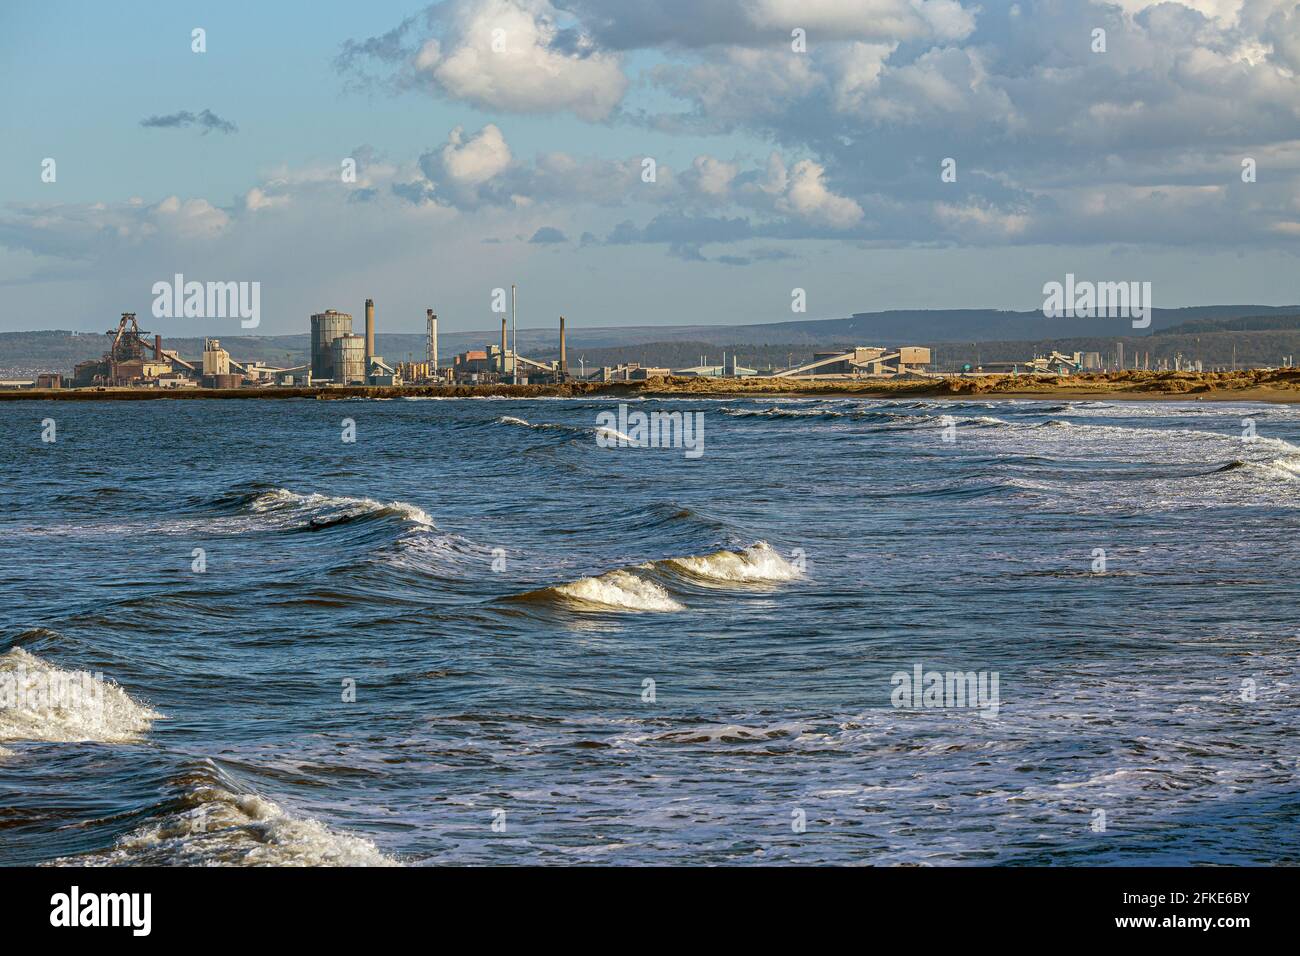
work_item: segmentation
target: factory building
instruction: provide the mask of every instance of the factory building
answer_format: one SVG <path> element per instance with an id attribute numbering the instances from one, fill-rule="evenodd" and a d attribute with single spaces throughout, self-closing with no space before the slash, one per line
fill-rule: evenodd
<path id="1" fill-rule="evenodd" d="M 335 380 L 333 344 L 335 340 L 343 336 L 352 334 L 352 315 L 334 310 L 328 310 L 311 316 L 311 377 L 328 381 Z M 361 364 L 364 370 L 364 356 Z"/>
<path id="2" fill-rule="evenodd" d="M 802 377 L 825 376 L 858 377 L 863 375 L 874 376 L 890 376 L 912 374 L 922 374 L 931 361 L 931 349 L 924 347 L 901 347 L 893 351 L 878 347 L 856 347 L 848 350 L 815 352 L 811 362 L 772 373 L 776 377 Z"/>
<path id="3" fill-rule="evenodd" d="M 472 379 L 477 380 L 478 376 L 495 370 L 498 360 L 495 346 L 490 346 L 486 349 L 478 350 L 468 350 L 453 357 L 452 364 L 452 372 L 456 379 Z"/>
<path id="4" fill-rule="evenodd" d="M 230 374 L 230 357 L 229 352 L 220 346 L 220 341 L 216 339 L 205 339 L 205 343 L 202 361 L 203 375 L 206 377 Z"/>

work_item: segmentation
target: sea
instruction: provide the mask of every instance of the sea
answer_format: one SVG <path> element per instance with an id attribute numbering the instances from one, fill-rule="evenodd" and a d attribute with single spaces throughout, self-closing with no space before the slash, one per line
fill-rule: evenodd
<path id="1" fill-rule="evenodd" d="M 729 396 L 625 399 L 178 400 L 4 403 L 0 444 L 0 865 L 1244 865 L 1300 863 L 1300 493 L 1300 405 L 1198 401 L 906 400 Z"/>

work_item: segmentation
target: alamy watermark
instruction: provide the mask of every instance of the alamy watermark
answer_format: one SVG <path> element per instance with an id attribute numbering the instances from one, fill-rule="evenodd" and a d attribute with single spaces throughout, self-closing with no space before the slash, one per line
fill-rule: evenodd
<path id="1" fill-rule="evenodd" d="M 154 296 L 152 315 L 156 318 L 216 318 L 239 317 L 243 328 L 257 328 L 260 323 L 260 281 L 195 282 L 186 282 L 182 273 L 176 273 L 172 282 L 160 281 L 153 284 L 151 291 Z"/>
<path id="2" fill-rule="evenodd" d="M 669 448 L 684 449 L 684 458 L 698 458 L 702 456 L 704 448 L 704 412 L 629 411 L 627 404 L 620 403 L 617 411 L 601 411 L 596 418 L 596 442 L 600 448 Z"/>
<path id="3" fill-rule="evenodd" d="M 82 671 L 70 672 L 29 669 L 22 664 L 11 670 L 0 673 L 0 710 L 41 716 L 56 713 L 79 713 L 91 724 L 103 723 L 105 712 L 103 675 Z"/>
<path id="4" fill-rule="evenodd" d="M 1152 282 L 1106 282 L 1076 281 L 1074 273 L 1067 273 L 1064 283 L 1051 281 L 1044 285 L 1042 290 L 1044 297 L 1043 312 L 1044 318 L 1130 318 L 1133 328 L 1144 329 L 1150 326 L 1152 313 Z"/>
<path id="5" fill-rule="evenodd" d="M 968 672 L 925 670 L 922 664 L 916 663 L 911 672 L 897 671 L 891 676 L 891 683 L 894 687 L 890 701 L 896 709 L 925 709 L 970 708 L 979 710 L 980 716 L 986 719 L 996 718 L 1000 707 L 999 684 L 999 672 Z"/>

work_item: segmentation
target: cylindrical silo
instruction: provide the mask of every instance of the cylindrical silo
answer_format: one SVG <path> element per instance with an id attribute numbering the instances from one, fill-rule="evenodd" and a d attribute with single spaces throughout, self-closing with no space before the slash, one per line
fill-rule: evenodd
<path id="1" fill-rule="evenodd" d="M 333 310 L 311 315 L 311 377 L 329 380 L 335 379 L 335 372 L 332 347 L 335 340 L 352 332 L 352 315 Z"/>
<path id="2" fill-rule="evenodd" d="M 365 384 L 366 380 L 365 370 L 366 366 L 365 345 L 364 337 L 348 333 L 333 340 L 332 347 L 332 363 L 334 370 L 333 382 L 345 385 Z"/>

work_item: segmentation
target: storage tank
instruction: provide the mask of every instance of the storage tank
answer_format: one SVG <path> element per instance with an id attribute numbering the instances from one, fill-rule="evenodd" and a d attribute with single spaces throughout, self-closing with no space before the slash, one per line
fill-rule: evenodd
<path id="1" fill-rule="evenodd" d="M 335 379 L 335 370 L 333 356 L 333 343 L 342 336 L 352 334 L 352 315 L 333 310 L 311 315 L 311 373 L 313 377 L 328 380 Z"/>
<path id="2" fill-rule="evenodd" d="M 366 383 L 365 337 L 349 333 L 334 339 L 331 346 L 332 352 L 333 382 L 346 385 Z"/>

